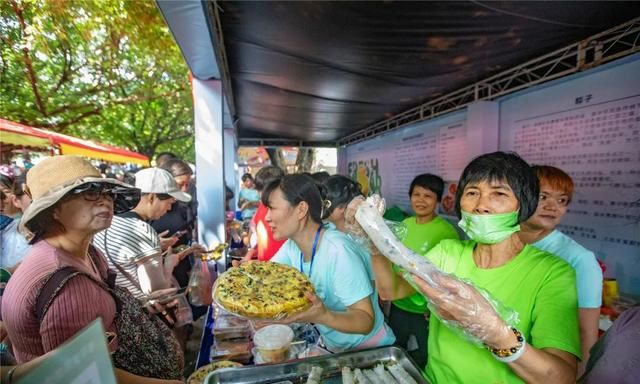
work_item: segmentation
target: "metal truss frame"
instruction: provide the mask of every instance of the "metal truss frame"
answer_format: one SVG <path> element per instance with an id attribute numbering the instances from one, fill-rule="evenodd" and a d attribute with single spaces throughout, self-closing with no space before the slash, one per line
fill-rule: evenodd
<path id="1" fill-rule="evenodd" d="M 620 25 L 522 64 L 473 84 L 432 100 L 367 127 L 344 137 L 337 142 L 339 146 L 354 144 L 398 129 L 410 124 L 430 119 L 441 115 L 459 110 L 474 102 L 485 100 L 492 100 L 510 93 L 574 73 L 593 68 L 611 61 L 640 51 L 640 16 Z"/>
<path id="2" fill-rule="evenodd" d="M 285 146 L 298 147 L 304 147 L 317 148 L 321 147 L 336 148 L 336 142 L 309 142 L 291 139 L 271 138 L 239 138 L 238 141 L 239 146 L 251 146 L 258 147 L 256 146 L 269 147 L 281 147 Z"/>

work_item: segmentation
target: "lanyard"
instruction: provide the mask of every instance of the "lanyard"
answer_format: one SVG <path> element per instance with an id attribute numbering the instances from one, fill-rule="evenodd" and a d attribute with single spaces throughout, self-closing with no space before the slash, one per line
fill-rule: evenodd
<path id="1" fill-rule="evenodd" d="M 319 225 L 319 227 L 315 235 L 312 251 L 310 263 L 309 274 L 309 278 L 311 277 L 314 258 L 315 256 L 320 233 L 323 225 Z M 300 272 L 304 274 L 303 267 L 304 260 L 304 256 L 302 252 L 300 252 Z"/>

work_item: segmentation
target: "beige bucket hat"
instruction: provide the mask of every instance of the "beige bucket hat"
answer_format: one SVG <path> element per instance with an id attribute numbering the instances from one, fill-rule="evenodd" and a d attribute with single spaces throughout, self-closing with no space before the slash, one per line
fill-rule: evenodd
<path id="1" fill-rule="evenodd" d="M 140 198 L 140 191 L 131 185 L 109 178 L 103 178 L 98 170 L 82 157 L 62 155 L 46 158 L 30 169 L 27 175 L 25 192 L 31 196 L 32 202 L 24 212 L 19 225 L 19 231 L 29 239 L 34 236 L 29 227 L 30 222 L 40 213 L 55 204 L 70 191 L 84 184 L 93 183 L 104 183 L 114 185 L 114 213 L 121 213 L 130 210 L 136 206 Z"/>

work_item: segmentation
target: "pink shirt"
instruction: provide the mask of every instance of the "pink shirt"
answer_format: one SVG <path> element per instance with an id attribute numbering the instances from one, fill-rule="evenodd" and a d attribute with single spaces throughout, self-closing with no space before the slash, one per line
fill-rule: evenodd
<path id="1" fill-rule="evenodd" d="M 115 332 L 116 303 L 110 293 L 86 276 L 76 276 L 67 282 L 51 304 L 40 324 L 35 315 L 35 302 L 38 291 L 50 274 L 64 266 L 71 266 L 105 282 L 107 267 L 106 261 L 101 255 L 97 267 L 102 277 L 86 266 L 79 260 L 51 246 L 45 241 L 38 241 L 31 249 L 6 286 L 2 300 L 2 317 L 12 343 L 14 356 L 19 363 L 24 363 L 57 347 L 100 316 L 107 331 Z M 109 347 L 113 351 L 118 347 L 114 343 Z"/>

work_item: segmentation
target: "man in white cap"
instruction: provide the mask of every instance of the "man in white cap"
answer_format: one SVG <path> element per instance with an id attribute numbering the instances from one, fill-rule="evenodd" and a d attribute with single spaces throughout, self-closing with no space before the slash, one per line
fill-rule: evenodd
<path id="1" fill-rule="evenodd" d="M 106 257 L 111 268 L 117 272 L 117 285 L 125 287 L 133 293 L 138 299 L 143 299 L 152 292 L 171 287 L 171 273 L 177 262 L 189 254 L 198 251 L 205 251 L 201 246 L 195 245 L 175 254 L 169 252 L 164 261 L 162 255 L 161 240 L 158 234 L 147 222 L 161 218 L 176 201 L 188 202 L 192 199 L 189 194 L 181 191 L 177 185 L 172 175 L 167 171 L 159 168 L 148 168 L 135 173 L 135 186 L 141 190 L 142 196 L 137 206 L 132 210 L 114 217 L 111 227 L 95 235 L 93 242 L 95 246 L 99 248 Z"/>

